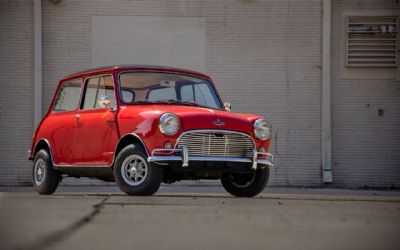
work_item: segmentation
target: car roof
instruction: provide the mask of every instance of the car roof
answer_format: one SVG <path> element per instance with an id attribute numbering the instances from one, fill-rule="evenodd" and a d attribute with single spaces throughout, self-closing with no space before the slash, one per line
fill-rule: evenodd
<path id="1" fill-rule="evenodd" d="M 146 70 L 163 71 L 176 72 L 186 74 L 196 75 L 205 78 L 209 78 L 209 76 L 199 72 L 183 69 L 171 67 L 162 66 L 150 65 L 132 65 L 128 64 L 126 65 L 114 65 L 97 67 L 84 70 L 76 72 L 67 76 L 63 78 L 63 80 L 82 75 L 94 73 L 103 71 L 120 69 L 118 70 Z"/>

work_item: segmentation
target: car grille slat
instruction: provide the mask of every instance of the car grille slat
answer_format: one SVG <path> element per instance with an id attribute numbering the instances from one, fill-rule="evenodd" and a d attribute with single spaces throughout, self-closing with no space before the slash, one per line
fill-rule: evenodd
<path id="1" fill-rule="evenodd" d="M 245 157 L 252 158 L 253 150 L 255 146 L 253 140 L 247 135 L 232 131 L 219 131 L 217 130 L 213 131 L 193 131 L 187 132 L 181 136 L 178 140 L 176 148 L 180 148 L 185 145 L 188 148 L 189 156 L 205 156 L 228 157 Z"/>

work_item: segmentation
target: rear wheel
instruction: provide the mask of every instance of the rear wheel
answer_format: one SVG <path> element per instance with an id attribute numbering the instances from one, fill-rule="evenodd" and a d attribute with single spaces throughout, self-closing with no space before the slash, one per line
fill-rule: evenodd
<path id="1" fill-rule="evenodd" d="M 134 145 L 130 145 L 121 150 L 116 159 L 114 167 L 114 174 L 116 183 L 122 191 L 129 195 L 152 195 L 158 191 L 163 177 L 163 170 L 151 163 L 147 162 L 147 155 L 144 149 L 141 145 L 135 144 Z"/>
<path id="2" fill-rule="evenodd" d="M 259 168 L 252 173 L 224 173 L 221 178 L 221 182 L 226 191 L 235 196 L 240 197 L 251 197 L 255 196 L 263 191 L 269 179 L 269 168 L 267 167 L 263 169 Z"/>
<path id="3" fill-rule="evenodd" d="M 40 194 L 50 194 L 54 193 L 57 188 L 60 181 L 60 174 L 55 170 L 49 154 L 47 150 L 41 149 L 35 156 L 33 164 L 32 180 L 35 190 Z"/>

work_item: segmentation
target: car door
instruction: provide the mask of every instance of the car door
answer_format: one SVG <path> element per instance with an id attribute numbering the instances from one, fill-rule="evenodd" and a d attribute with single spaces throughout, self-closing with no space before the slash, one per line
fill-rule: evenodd
<path id="1" fill-rule="evenodd" d="M 49 138 L 47 138 L 50 144 L 53 158 L 53 161 L 58 165 L 70 165 L 72 162 L 73 149 L 72 145 L 71 136 L 77 128 L 75 117 L 78 107 L 81 90 L 82 81 L 81 77 L 76 79 L 68 80 L 61 83 L 60 87 L 56 96 L 52 111 L 46 119 L 47 126 L 51 131 Z"/>
<path id="2" fill-rule="evenodd" d="M 90 77 L 85 81 L 83 93 L 79 111 L 76 114 L 75 120 L 77 127 L 72 139 L 74 148 L 72 160 L 74 165 L 106 166 L 111 164 L 113 159 L 114 151 L 113 145 L 118 141 L 118 129 L 115 117 L 116 107 L 116 102 L 113 78 L 112 75 L 101 75 L 103 76 Z"/>

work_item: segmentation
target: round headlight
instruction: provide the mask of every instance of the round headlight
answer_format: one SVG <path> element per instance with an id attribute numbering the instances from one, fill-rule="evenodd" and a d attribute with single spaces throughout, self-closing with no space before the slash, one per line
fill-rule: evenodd
<path id="1" fill-rule="evenodd" d="M 171 113 L 166 113 L 162 115 L 161 116 L 159 122 L 159 128 L 162 133 L 168 135 L 173 135 L 177 133 L 179 129 L 180 123 L 179 125 L 179 120 L 177 116 Z"/>
<path id="2" fill-rule="evenodd" d="M 254 133 L 257 138 L 261 140 L 265 140 L 271 137 L 271 125 L 264 119 L 259 119 L 257 120 L 256 120 L 253 127 L 254 129 Z"/>

